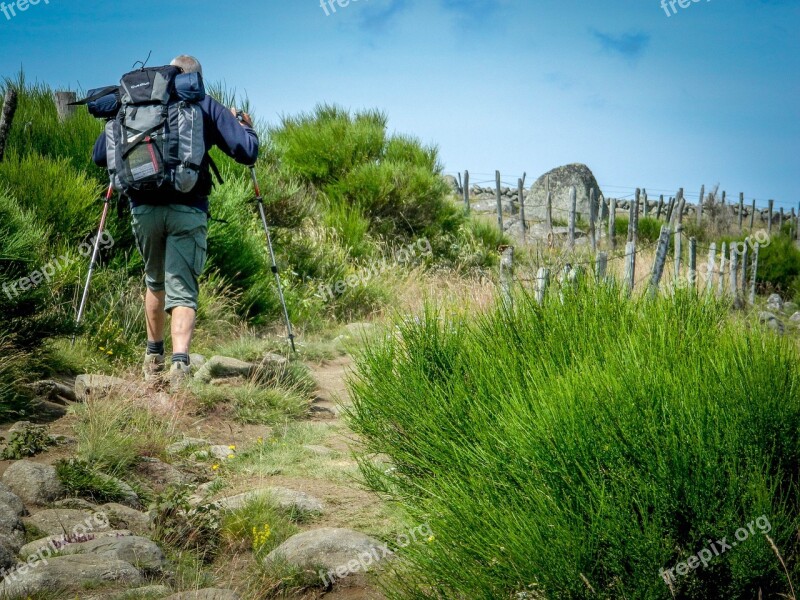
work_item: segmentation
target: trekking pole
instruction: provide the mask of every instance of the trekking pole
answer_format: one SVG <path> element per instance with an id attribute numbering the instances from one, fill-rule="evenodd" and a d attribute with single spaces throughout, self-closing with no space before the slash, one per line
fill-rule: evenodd
<path id="1" fill-rule="evenodd" d="M 255 165 L 249 167 L 258 205 L 260 215 L 267 239 L 271 263 L 271 269 L 275 277 L 279 296 L 282 306 L 289 339 L 291 345 L 292 351 L 296 353 L 293 330 L 283 292 L 277 264 L 266 217 L 263 199 L 257 177 Z"/>
<path id="2" fill-rule="evenodd" d="M 110 201 L 113 194 L 113 186 L 110 184 L 104 199 L 104 206 L 98 231 L 94 244 L 88 273 L 81 301 L 76 318 L 76 329 L 81 324 L 86 306 L 92 277 L 97 264 L 97 260 L 99 252 L 100 240 L 104 231 L 109 209 Z M 72 339 L 72 345 L 74 346 L 76 339 L 76 333 L 74 333 Z"/>

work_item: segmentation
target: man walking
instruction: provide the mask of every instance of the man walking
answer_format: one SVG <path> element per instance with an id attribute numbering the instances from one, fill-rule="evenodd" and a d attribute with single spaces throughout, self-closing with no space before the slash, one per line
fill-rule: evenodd
<path id="1" fill-rule="evenodd" d="M 209 197 L 213 184 L 210 171 L 209 150 L 215 145 L 239 163 L 246 165 L 255 164 L 258 155 L 259 141 L 249 115 L 228 109 L 207 95 L 199 104 L 202 111 L 205 157 L 201 165 L 199 180 L 190 193 L 182 193 L 168 185 L 151 192 L 132 192 L 128 194 L 131 207 L 133 231 L 138 249 L 144 259 L 146 284 L 145 309 L 148 342 L 143 367 L 145 381 L 156 381 L 165 369 L 164 331 L 167 314 L 171 315 L 172 359 L 170 382 L 174 390 L 189 375 L 190 346 L 195 326 L 199 287 L 198 280 L 206 261 Z M 202 66 L 196 58 L 182 54 L 171 62 L 184 73 L 202 73 Z M 107 167 L 107 136 L 104 132 L 94 145 L 93 160 L 98 166 Z"/>

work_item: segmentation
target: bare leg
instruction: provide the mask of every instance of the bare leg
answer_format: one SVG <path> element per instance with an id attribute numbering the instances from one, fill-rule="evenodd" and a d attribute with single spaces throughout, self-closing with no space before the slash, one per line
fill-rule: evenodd
<path id="1" fill-rule="evenodd" d="M 196 313 L 194 309 L 185 307 L 175 307 L 172 311 L 171 316 L 172 348 L 173 354 L 178 353 L 182 353 L 189 354 L 189 350 L 195 326 Z"/>
<path id="2" fill-rule="evenodd" d="M 165 309 L 165 291 L 155 292 L 148 289 L 146 293 L 145 302 L 145 307 L 147 326 L 147 331 L 148 341 L 156 342 L 160 342 L 164 340 L 164 332 L 166 316 Z"/>

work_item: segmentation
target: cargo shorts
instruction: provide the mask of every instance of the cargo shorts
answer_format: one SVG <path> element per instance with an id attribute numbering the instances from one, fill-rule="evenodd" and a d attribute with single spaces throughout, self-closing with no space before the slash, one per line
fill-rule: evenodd
<path id="1" fill-rule="evenodd" d="M 178 205 L 141 205 L 131 209 L 133 231 L 137 246 L 145 264 L 145 280 L 147 288 L 154 292 L 166 292 L 165 310 L 169 313 L 176 307 L 185 307 L 197 310 L 199 290 L 198 279 L 204 268 L 207 256 L 207 213 L 194 207 Z"/>

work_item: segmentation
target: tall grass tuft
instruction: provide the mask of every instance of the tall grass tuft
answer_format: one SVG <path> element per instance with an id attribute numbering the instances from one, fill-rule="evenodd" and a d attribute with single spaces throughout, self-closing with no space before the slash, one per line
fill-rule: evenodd
<path id="1" fill-rule="evenodd" d="M 350 385 L 354 401 L 348 420 L 367 445 L 360 467 L 369 485 L 403 504 L 412 522 L 430 524 L 435 540 L 409 546 L 388 593 L 390 598 L 690 599 L 774 597 L 788 592 L 785 573 L 762 532 L 667 585 L 661 574 L 724 536 L 731 542 L 737 529 L 764 515 L 794 581 L 800 573 L 798 558 L 800 435 L 800 357 L 794 345 L 772 334 L 731 321 L 724 306 L 682 293 L 653 301 L 624 299 L 616 288 L 585 285 L 548 298 L 542 307 L 524 293 L 517 296 L 513 310 L 498 308 L 484 316 L 442 315 L 431 308 L 420 322 L 399 322 L 397 335 L 373 342 L 361 357 Z M 387 456 L 393 468 L 377 467 L 369 458 Z"/>

